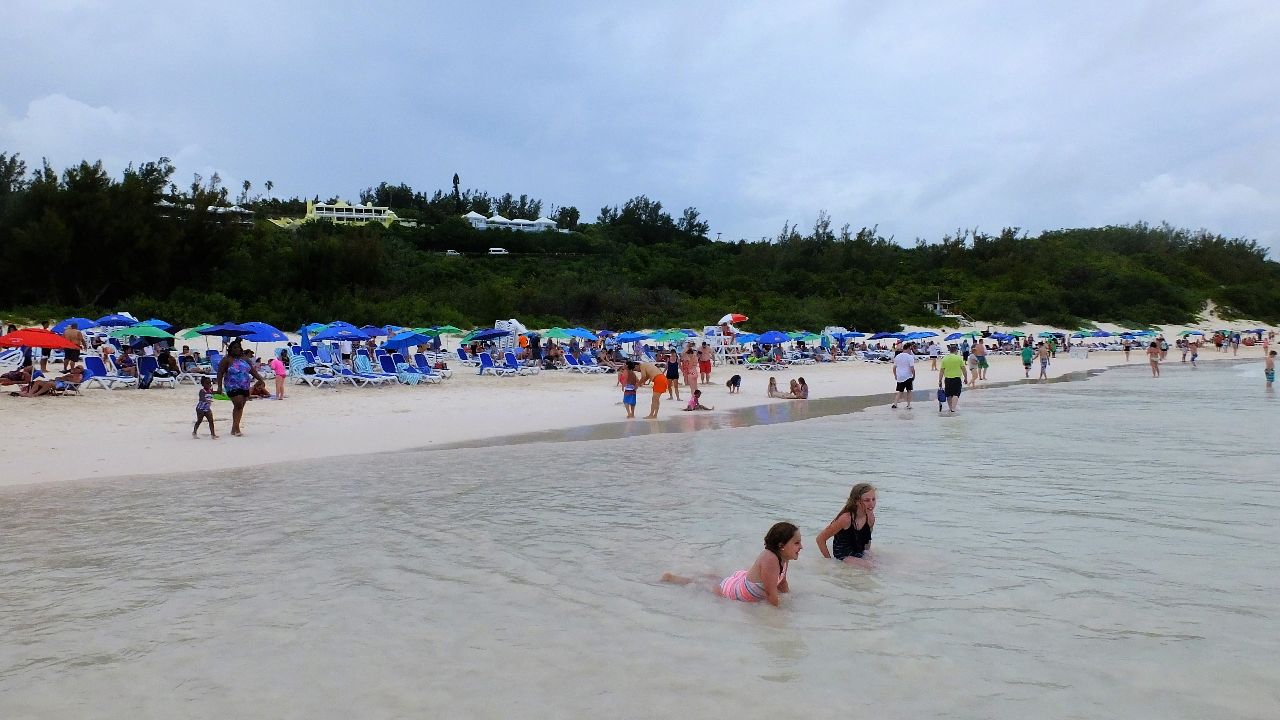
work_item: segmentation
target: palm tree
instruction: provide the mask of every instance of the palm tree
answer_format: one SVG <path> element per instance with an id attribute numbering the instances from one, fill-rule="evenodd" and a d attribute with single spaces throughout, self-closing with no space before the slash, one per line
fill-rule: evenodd
<path id="1" fill-rule="evenodd" d="M 270 199 L 272 190 L 274 186 L 273 181 L 267 180 L 264 184 L 269 200 Z"/>

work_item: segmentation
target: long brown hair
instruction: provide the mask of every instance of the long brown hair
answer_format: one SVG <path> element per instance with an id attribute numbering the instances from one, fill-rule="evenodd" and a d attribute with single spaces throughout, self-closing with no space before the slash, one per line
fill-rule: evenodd
<path id="1" fill-rule="evenodd" d="M 766 549 L 774 553 L 779 563 L 779 570 L 783 569 L 784 563 L 779 550 L 799 532 L 797 525 L 787 522 L 778 522 L 771 527 L 764 537 L 764 545 Z"/>
<path id="2" fill-rule="evenodd" d="M 849 496 L 844 506 L 836 517 L 847 512 L 851 514 L 851 525 L 856 519 L 856 511 L 861 499 L 863 495 L 870 491 L 875 491 L 875 487 L 871 484 L 866 482 L 855 484 L 852 488 Z"/>

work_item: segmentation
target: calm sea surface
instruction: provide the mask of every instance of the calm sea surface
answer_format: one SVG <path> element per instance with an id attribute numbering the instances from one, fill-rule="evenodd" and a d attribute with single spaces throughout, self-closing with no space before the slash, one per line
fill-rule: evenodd
<path id="1" fill-rule="evenodd" d="M 1158 382 L 1141 369 L 1113 371 L 1088 381 L 966 392 L 959 415 L 941 418 L 929 402 L 908 413 L 885 408 L 792 423 L 598 441 L 413 452 L 216 473 L 0 490 L 0 718 L 511 718 L 679 717 L 1072 718 L 1276 718 L 1280 712 L 1280 492 L 1277 488 L 1279 398 L 1263 393 L 1260 366 L 1206 366 L 1195 372 L 1175 363 Z M 783 518 L 800 524 L 806 542 L 781 609 L 721 600 L 704 587 L 657 583 L 662 572 L 728 574 L 752 561 L 770 524 Z M 877 565 L 869 571 L 822 560 L 812 540 L 861 479 L 878 484 Z"/>

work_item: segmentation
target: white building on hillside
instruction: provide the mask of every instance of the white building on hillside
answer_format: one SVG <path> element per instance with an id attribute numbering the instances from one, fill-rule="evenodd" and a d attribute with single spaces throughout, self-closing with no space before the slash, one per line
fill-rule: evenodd
<path id="1" fill-rule="evenodd" d="M 557 229 L 555 221 L 542 217 L 532 221 L 521 219 L 510 220 L 496 213 L 492 216 L 487 218 L 478 212 L 472 211 L 460 216 L 478 230 L 497 229 L 505 229 L 526 232 L 540 232 Z M 566 230 L 558 230 L 562 232 L 569 232 Z"/>

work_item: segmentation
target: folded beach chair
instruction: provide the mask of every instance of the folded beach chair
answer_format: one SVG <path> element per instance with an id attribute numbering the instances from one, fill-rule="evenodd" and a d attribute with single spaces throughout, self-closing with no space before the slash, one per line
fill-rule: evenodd
<path id="1" fill-rule="evenodd" d="M 138 382 L 136 377 L 120 375 L 107 369 L 99 355 L 87 355 L 83 358 L 85 366 L 92 374 L 91 380 L 103 389 L 112 390 L 118 387 L 136 387 Z"/>
<path id="2" fill-rule="evenodd" d="M 140 376 L 151 375 L 151 387 L 162 386 L 172 389 L 177 387 L 178 383 L 177 377 L 159 377 L 155 373 L 159 368 L 157 357 L 149 356 L 140 356 L 137 361 L 138 372 Z"/>
<path id="3" fill-rule="evenodd" d="M 22 364 L 23 355 L 21 350 L 17 348 L 12 348 L 0 352 L 0 371 L 10 371 L 19 369 Z"/>
<path id="4" fill-rule="evenodd" d="M 514 352 L 508 350 L 504 355 L 504 362 L 502 366 L 507 369 L 516 371 L 520 375 L 527 375 L 539 373 L 541 368 L 534 366 L 522 366 L 516 359 Z"/>
<path id="5" fill-rule="evenodd" d="M 435 369 L 423 353 L 415 353 L 413 357 L 413 363 L 420 370 L 427 374 L 440 377 L 446 379 L 452 377 L 453 369 Z"/>
<path id="6" fill-rule="evenodd" d="M 469 358 L 464 349 L 458 348 L 456 352 L 460 363 L 465 366 L 475 367 L 480 365 L 480 361 Z"/>
<path id="7" fill-rule="evenodd" d="M 505 377 L 515 375 L 517 371 L 497 366 L 490 355 L 486 352 L 479 353 L 479 368 L 476 374 L 480 375 L 491 374 L 495 376 Z"/>

